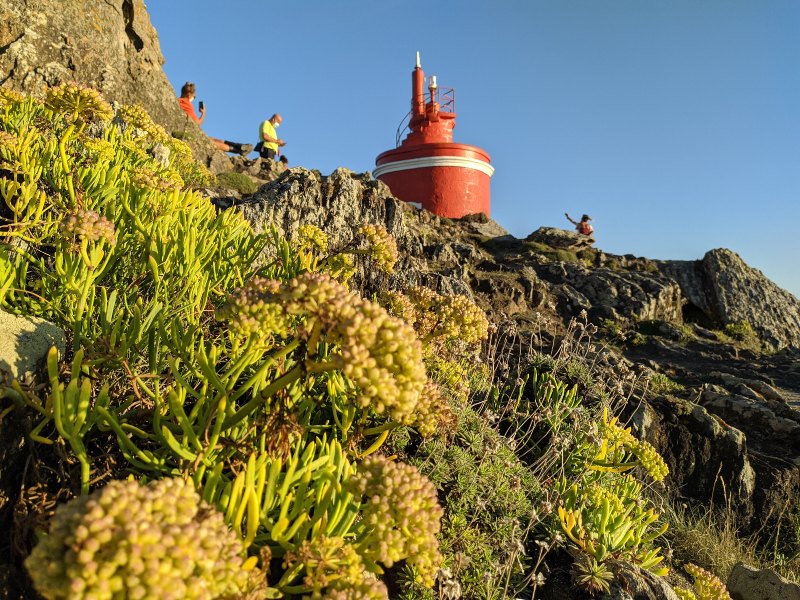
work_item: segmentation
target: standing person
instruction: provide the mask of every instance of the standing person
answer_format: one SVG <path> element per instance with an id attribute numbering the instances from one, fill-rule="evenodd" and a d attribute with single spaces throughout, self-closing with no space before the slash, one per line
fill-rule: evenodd
<path id="1" fill-rule="evenodd" d="M 261 158 L 273 160 L 278 152 L 280 147 L 284 146 L 285 142 L 281 139 L 277 137 L 276 130 L 282 122 L 282 115 L 275 113 L 269 119 L 262 122 L 259 129 L 259 134 L 260 154 Z"/>
<path id="2" fill-rule="evenodd" d="M 199 106 L 200 116 L 198 116 L 192 103 L 195 98 L 196 87 L 194 83 L 186 82 L 181 89 L 181 95 L 178 99 L 179 105 L 186 115 L 200 126 L 205 119 L 206 115 L 205 104 L 201 101 Z M 243 144 L 215 138 L 209 136 L 209 138 L 217 148 L 226 152 L 238 153 L 245 156 L 253 150 L 252 144 Z"/>
<path id="3" fill-rule="evenodd" d="M 589 236 L 593 235 L 593 226 L 588 222 L 592 220 L 588 215 L 584 214 L 579 223 L 571 218 L 568 213 L 565 213 L 566 218 L 573 224 L 576 226 L 575 228 L 578 233 L 582 235 Z"/>

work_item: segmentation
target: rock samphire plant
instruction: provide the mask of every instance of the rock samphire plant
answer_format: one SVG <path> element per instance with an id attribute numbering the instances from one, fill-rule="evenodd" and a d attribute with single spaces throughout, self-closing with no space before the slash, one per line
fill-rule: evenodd
<path id="1" fill-rule="evenodd" d="M 189 521 L 168 546 L 177 553 L 208 517 L 237 555 L 193 547 L 193 578 L 224 555 L 227 564 L 248 565 L 256 597 L 387 597 L 380 576 L 391 566 L 405 563 L 421 586 L 431 586 L 441 560 L 436 539 L 440 512 L 434 488 L 415 468 L 380 454 L 390 431 L 405 426 L 427 437 L 450 418 L 436 386 L 428 380 L 424 359 L 437 329 L 449 331 L 441 340 L 471 332 L 458 343 L 475 346 L 485 334 L 485 316 L 464 299 L 442 299 L 435 325 L 421 340 L 413 324 L 349 290 L 345 283 L 361 259 L 390 272 L 397 258 L 397 246 L 382 226 L 367 223 L 356 230 L 353 243 L 331 250 L 322 231 L 307 228 L 292 242 L 273 231 L 257 236 L 239 213 L 219 212 L 195 188 L 209 183 L 208 173 L 192 161 L 188 146 L 172 138 L 137 106 L 110 107 L 94 90 L 66 84 L 49 92 L 44 102 L 0 90 L 0 308 L 46 318 L 66 329 L 72 345 L 65 360 L 50 352 L 47 386 L 11 382 L 0 389 L 4 410 L 14 406 L 32 419 L 30 438 L 45 448 L 65 446 L 63 471 L 75 474 L 74 499 L 60 509 L 28 561 L 32 571 L 68 545 L 50 579 L 33 578 L 44 595 L 65 581 L 76 589 L 95 589 L 94 569 L 110 574 L 109 587 L 147 585 L 153 571 L 189 573 L 189 558 L 176 566 L 154 550 L 144 559 L 147 573 L 137 581 L 138 555 L 152 538 L 136 538 L 148 515 L 166 527 L 175 509 L 162 497 L 171 489 Z M 209 587 L 208 598 L 230 595 L 244 576 L 216 574 L 219 590 Z M 108 526 L 102 546 L 84 536 L 96 519 Z M 148 486 L 108 481 L 110 474 L 154 482 Z M 188 500 L 195 489 L 205 505 Z"/>

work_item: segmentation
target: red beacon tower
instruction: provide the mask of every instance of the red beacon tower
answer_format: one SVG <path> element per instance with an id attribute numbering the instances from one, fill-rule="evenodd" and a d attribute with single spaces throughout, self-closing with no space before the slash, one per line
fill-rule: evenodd
<path id="1" fill-rule="evenodd" d="M 418 205 L 442 217 L 457 218 L 481 212 L 490 217 L 490 179 L 494 171 L 488 154 L 482 149 L 472 145 L 452 143 L 456 116 L 454 90 L 437 88 L 436 76 L 431 76 L 428 85 L 429 96 L 427 103 L 424 90 L 425 76 L 420 64 L 419 52 L 417 52 L 417 63 L 412 75 L 412 88 L 411 109 L 398 127 L 395 149 L 378 154 L 373 176 L 388 185 L 393 194 L 404 201 Z M 407 129 L 409 134 L 400 143 L 400 138 Z"/>

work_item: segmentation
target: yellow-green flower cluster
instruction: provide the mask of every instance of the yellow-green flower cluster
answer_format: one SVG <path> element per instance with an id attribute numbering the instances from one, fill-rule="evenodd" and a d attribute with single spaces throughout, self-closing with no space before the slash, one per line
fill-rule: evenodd
<path id="1" fill-rule="evenodd" d="M 393 315 L 414 326 L 417 318 L 417 311 L 414 305 L 411 301 L 408 296 L 398 291 L 388 291 L 383 294 L 381 301 L 382 305 Z"/>
<path id="2" fill-rule="evenodd" d="M 299 333 L 309 339 L 313 357 L 315 343 L 324 335 L 324 340 L 335 345 L 334 363 L 360 389 L 359 404 L 380 414 L 389 413 L 393 419 L 407 423 L 419 407 L 422 389 L 427 379 L 423 362 L 421 345 L 414 332 L 407 324 L 391 316 L 381 307 L 352 293 L 328 275 L 319 273 L 305 273 L 285 283 L 260 281 L 254 284 L 260 288 L 253 301 L 279 305 L 286 315 L 305 317 L 308 325 Z M 247 304 L 251 297 L 245 296 Z"/>
<path id="3" fill-rule="evenodd" d="M 452 295 L 446 295 L 441 297 L 438 308 L 442 332 L 443 336 L 448 339 L 459 339 L 466 343 L 475 343 L 488 338 L 488 320 L 484 311 L 464 296 Z"/>
<path id="4" fill-rule="evenodd" d="M 64 235 L 76 237 L 83 240 L 93 241 L 104 240 L 113 247 L 116 243 L 116 234 L 114 224 L 103 216 L 91 210 L 79 209 L 75 209 L 68 214 L 61 224 L 61 230 Z"/>
<path id="5" fill-rule="evenodd" d="M 315 250 L 323 254 L 327 252 L 328 246 L 328 237 L 320 228 L 310 224 L 304 224 L 299 229 L 297 239 L 297 244 L 299 249 L 305 251 Z"/>
<path id="6" fill-rule="evenodd" d="M 440 428 L 451 426 L 455 424 L 456 417 L 446 399 L 442 398 L 439 386 L 435 383 L 429 380 L 424 387 L 421 400 L 410 424 L 424 437 L 429 437 L 436 433 Z"/>
<path id="7" fill-rule="evenodd" d="M 336 599 L 347 600 L 386 600 L 388 596 L 385 585 L 366 570 L 363 558 L 359 555 L 354 546 L 339 537 L 322 536 L 312 541 L 304 541 L 296 551 L 287 553 L 283 563 L 287 571 L 300 567 L 304 573 L 303 584 L 309 591 L 302 598 L 310 600 Z"/>
<path id="8" fill-rule="evenodd" d="M 54 111 L 62 113 L 72 119 L 87 122 L 97 120 L 108 122 L 113 118 L 114 113 L 110 104 L 106 102 L 97 90 L 81 85 L 66 83 L 50 89 L 46 92 L 45 104 Z"/>
<path id="9" fill-rule="evenodd" d="M 119 108 L 117 114 L 124 122 L 135 128 L 140 130 L 157 142 L 165 143 L 171 138 L 162 126 L 155 123 L 146 111 L 141 105 L 124 105 Z"/>
<path id="10" fill-rule="evenodd" d="M 375 455 L 366 458 L 347 483 L 348 490 L 363 497 L 361 531 L 358 540 L 359 552 L 369 560 L 391 567 L 396 561 L 405 560 L 415 568 L 420 583 L 429 587 L 433 585 L 435 575 L 442 561 L 436 536 L 440 529 L 442 510 L 438 503 L 434 486 L 412 466 L 391 461 L 384 457 Z"/>
<path id="11" fill-rule="evenodd" d="M 410 289 L 405 293 L 395 291 L 384 294 L 382 301 L 391 312 L 412 325 L 422 339 L 438 348 L 445 342 L 452 341 L 469 344 L 474 344 L 488 337 L 488 320 L 484 312 L 467 297 L 456 295 L 441 295 L 425 287 L 418 286 Z"/>
<path id="12" fill-rule="evenodd" d="M 351 254 L 343 253 L 332 255 L 328 261 L 328 270 L 332 277 L 336 278 L 339 281 L 345 283 L 355 274 L 356 270 L 355 262 Z"/>
<path id="13" fill-rule="evenodd" d="M 276 334 L 281 335 L 285 334 L 288 321 L 281 306 L 275 302 L 281 286 L 279 281 L 260 278 L 254 278 L 244 286 L 238 289 L 229 296 L 227 303 L 216 311 L 216 319 L 223 321 L 227 321 L 230 329 L 234 334 L 244 337 L 256 336 L 261 339 L 270 339 Z"/>
<path id="14" fill-rule="evenodd" d="M 103 139 L 90 138 L 83 142 L 88 155 L 96 162 L 109 162 L 116 156 L 116 149 L 113 144 Z"/>
<path id="15" fill-rule="evenodd" d="M 139 166 L 134 169 L 132 176 L 134 182 L 141 187 L 154 189 L 162 191 L 166 191 L 183 188 L 184 183 L 183 179 L 177 172 L 170 169 L 162 170 L 157 172 L 146 166 Z"/>
<path id="16" fill-rule="evenodd" d="M 382 225 L 366 224 L 360 228 L 359 233 L 365 237 L 371 257 L 379 268 L 387 273 L 392 273 L 394 266 L 398 259 L 398 253 L 396 241 L 392 235 Z"/>
<path id="17" fill-rule="evenodd" d="M 603 440 L 601 450 L 601 460 L 619 461 L 621 466 L 625 466 L 624 462 L 619 460 L 618 450 L 623 449 L 636 457 L 641 465 L 655 481 L 662 481 L 669 473 L 669 469 L 664 460 L 652 445 L 645 441 L 636 439 L 631 432 L 631 427 L 623 428 L 618 423 L 618 418 L 614 417 L 609 420 L 606 409 L 600 427 L 600 435 Z"/>
<path id="18" fill-rule="evenodd" d="M 712 573 L 698 566 L 691 563 L 684 564 L 684 570 L 692 576 L 694 580 L 693 591 L 680 588 L 676 588 L 675 591 L 682 600 L 732 600 L 724 583 L 720 580 Z"/>
<path id="19" fill-rule="evenodd" d="M 49 534 L 40 541 L 26 561 L 26 566 L 38 592 L 48 600 L 111 600 L 115 598 L 177 600 L 189 599 L 210 600 L 242 591 L 247 587 L 248 573 L 243 568 L 244 551 L 240 541 L 226 526 L 222 514 L 204 504 L 192 486 L 182 480 L 168 478 L 144 486 L 134 481 L 115 481 L 90 495 L 76 498 L 58 508 L 51 523 Z"/>
<path id="20" fill-rule="evenodd" d="M 0 106 L 21 103 L 25 101 L 25 96 L 22 94 L 13 90 L 5 88 L 0 88 Z"/>

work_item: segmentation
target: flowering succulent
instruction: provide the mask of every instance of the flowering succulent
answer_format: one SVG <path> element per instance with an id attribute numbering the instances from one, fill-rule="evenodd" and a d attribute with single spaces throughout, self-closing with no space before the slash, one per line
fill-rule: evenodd
<path id="1" fill-rule="evenodd" d="M 299 249 L 305 251 L 315 250 L 322 253 L 327 252 L 328 246 L 328 237 L 320 228 L 310 224 L 304 224 L 299 229 L 297 239 L 297 244 Z"/>
<path id="2" fill-rule="evenodd" d="M 355 262 L 351 254 L 339 253 L 330 257 L 327 262 L 328 270 L 332 277 L 343 283 L 345 283 L 355 274 L 356 270 Z"/>
<path id="3" fill-rule="evenodd" d="M 403 320 L 413 326 L 417 318 L 417 312 L 415 306 L 405 294 L 399 291 L 387 291 L 380 298 L 381 304 L 393 315 Z"/>
<path id="4" fill-rule="evenodd" d="M 114 113 L 110 104 L 106 102 L 98 91 L 88 87 L 75 84 L 66 83 L 46 91 L 45 104 L 54 111 L 62 113 L 76 120 L 87 122 L 97 120 L 109 122 L 113 117 Z"/>
<path id="5" fill-rule="evenodd" d="M 119 108 L 116 115 L 126 123 L 139 130 L 150 137 L 155 141 L 164 143 L 170 139 L 170 137 L 162 126 L 155 123 L 143 107 L 138 104 L 133 105 L 124 105 Z"/>
<path id="6" fill-rule="evenodd" d="M 442 510 L 438 503 L 434 486 L 412 466 L 392 461 L 382 456 L 372 455 L 365 459 L 347 483 L 349 491 L 365 498 L 362 508 L 361 531 L 358 537 L 358 551 L 369 560 L 390 567 L 397 561 L 404 560 L 415 567 L 419 582 L 429 587 L 433 585 L 436 572 L 442 561 L 436 536 L 440 529 Z"/>
<path id="7" fill-rule="evenodd" d="M 461 345 L 472 345 L 488 337 L 488 320 L 484 312 L 467 297 L 456 295 L 441 295 L 427 288 L 419 286 L 411 289 L 404 293 L 394 291 L 385 293 L 381 300 L 391 313 L 396 315 L 412 325 L 419 335 L 429 346 L 433 354 L 438 354 L 446 342 L 456 342 Z"/>
<path id="8" fill-rule="evenodd" d="M 37 590 L 48 600 L 67 599 L 72 600 L 126 598 L 136 600 L 153 598 L 209 600 L 244 590 L 249 582 L 241 542 L 227 528 L 220 513 L 203 503 L 192 486 L 182 480 L 167 478 L 144 486 L 135 481 L 115 481 L 87 496 L 78 497 L 58 507 L 52 521 L 49 534 L 39 542 L 25 563 Z"/>
<path id="9" fill-rule="evenodd" d="M 274 334 L 285 334 L 288 323 L 283 310 L 275 301 L 280 288 L 280 281 L 255 278 L 229 296 L 227 303 L 216 311 L 216 319 L 223 321 L 227 321 L 232 332 L 243 337 L 254 335 L 262 339 L 271 339 Z"/>
<path id="10" fill-rule="evenodd" d="M 691 563 L 684 564 L 684 570 L 692 576 L 694 581 L 693 590 L 689 590 L 682 588 L 676 588 L 675 591 L 682 600 L 732 600 L 724 583 L 712 573 L 698 566 Z"/>
<path id="11" fill-rule="evenodd" d="M 62 233 L 68 236 L 76 237 L 81 240 L 93 241 L 104 240 L 111 246 L 116 245 L 116 233 L 113 223 L 101 215 L 91 210 L 79 209 L 75 209 L 66 216 L 61 225 L 61 229 Z"/>
<path id="12" fill-rule="evenodd" d="M 389 413 L 393 419 L 408 423 L 417 408 L 426 379 L 420 342 L 407 324 L 391 316 L 380 306 L 353 294 L 327 274 L 305 273 L 285 283 L 265 280 L 255 280 L 232 295 L 227 307 L 218 313 L 218 319 L 229 320 L 241 330 L 251 331 L 257 322 L 249 319 L 255 315 L 266 320 L 268 329 L 273 329 L 280 310 L 287 316 L 305 317 L 309 323 L 300 333 L 307 338 L 311 359 L 317 355 L 317 343 L 322 339 L 336 345 L 336 353 L 318 369 L 339 368 L 360 390 L 358 401 L 362 408 L 371 408 L 379 414 Z M 236 313 L 246 305 L 244 322 Z"/>
<path id="13" fill-rule="evenodd" d="M 398 252 L 396 242 L 393 236 L 381 225 L 365 224 L 359 229 L 359 233 L 365 237 L 369 250 L 370 255 L 380 269 L 388 273 L 392 273 L 395 264 L 398 258 Z"/>
<path id="14" fill-rule="evenodd" d="M 98 162 L 102 161 L 107 162 L 113 160 L 116 154 L 116 150 L 113 144 L 103 139 L 97 139 L 92 138 L 85 140 L 84 145 L 88 155 L 92 158 L 94 162 Z"/>
<path id="15" fill-rule="evenodd" d="M 441 393 L 438 385 L 431 381 L 427 381 L 422 393 L 422 398 L 414 412 L 414 417 L 410 425 L 416 428 L 422 437 L 429 437 L 436 433 L 439 428 L 453 425 L 456 418 L 447 400 L 441 397 Z"/>
<path id="16" fill-rule="evenodd" d="M 449 339 L 459 339 L 466 343 L 475 343 L 487 338 L 488 334 L 488 320 L 485 313 L 476 305 L 466 297 L 455 295 L 447 295 L 440 298 L 438 309 L 442 337 Z"/>
<path id="17" fill-rule="evenodd" d="M 156 171 L 146 166 L 140 166 L 135 168 L 132 174 L 133 181 L 141 187 L 155 189 L 162 191 L 167 191 L 183 188 L 184 182 L 180 175 L 175 171 L 169 169 Z"/>
<path id="18" fill-rule="evenodd" d="M 608 418 L 608 410 L 604 409 L 603 416 L 599 431 L 602 441 L 600 449 L 593 462 L 592 468 L 599 470 L 608 470 L 623 471 L 641 465 L 655 481 L 662 481 L 669 473 L 668 466 L 652 445 L 645 441 L 636 439 L 631 432 L 631 428 L 623 428 L 618 423 L 618 417 Z M 626 453 L 634 456 L 638 460 L 632 461 L 627 458 Z"/>
<path id="19" fill-rule="evenodd" d="M 388 593 L 384 584 L 367 571 L 363 559 L 357 552 L 355 547 L 340 537 L 321 536 L 313 541 L 303 541 L 296 551 L 287 553 L 284 560 L 284 566 L 288 572 L 300 570 L 305 573 L 303 584 L 309 591 L 302 598 L 310 600 L 387 600 Z"/>
<path id="20" fill-rule="evenodd" d="M 5 105 L 24 102 L 25 96 L 13 90 L 5 88 L 0 88 L 0 106 Z"/>

